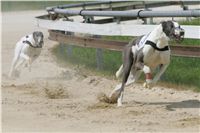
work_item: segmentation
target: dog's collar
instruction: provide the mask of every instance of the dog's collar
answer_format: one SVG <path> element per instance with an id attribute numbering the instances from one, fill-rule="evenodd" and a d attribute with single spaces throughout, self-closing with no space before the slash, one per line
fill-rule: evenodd
<path id="1" fill-rule="evenodd" d="M 166 51 L 170 49 L 168 48 L 170 47 L 166 46 L 162 48 L 158 48 L 154 42 L 147 40 L 145 44 L 152 46 L 153 48 L 159 51 Z"/>
<path id="2" fill-rule="evenodd" d="M 27 40 L 22 42 L 25 43 L 30 44 L 28 45 L 34 48 L 42 48 L 42 46 L 37 46 L 31 45 L 33 44 L 29 41 Z"/>

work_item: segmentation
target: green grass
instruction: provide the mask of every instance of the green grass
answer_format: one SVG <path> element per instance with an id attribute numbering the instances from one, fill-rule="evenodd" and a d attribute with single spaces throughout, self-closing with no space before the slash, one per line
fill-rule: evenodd
<path id="1" fill-rule="evenodd" d="M 170 65 L 167 70 L 164 74 L 161 79 L 161 81 L 170 83 L 175 84 L 179 86 L 183 86 L 187 86 L 183 88 L 191 89 L 189 88 L 195 88 L 196 91 L 200 91 L 200 59 L 198 58 L 175 57 L 174 56 L 173 58 L 172 56 Z M 73 46 L 73 50 L 72 54 L 70 58 L 67 56 L 67 50 L 62 51 L 64 50 L 63 49 L 67 49 L 68 45 L 62 45 L 62 47 L 59 45 L 53 49 L 53 53 L 56 55 L 57 59 L 61 61 L 62 62 L 67 62 L 73 64 L 84 66 L 88 69 L 93 71 L 97 71 L 96 62 L 96 49 L 90 48 L 83 48 L 75 46 Z M 120 66 L 122 62 L 121 57 L 121 52 L 112 51 L 108 50 L 103 50 L 103 66 L 102 70 L 97 70 L 104 75 L 109 76 L 114 76 L 116 71 L 117 71 Z"/>
<path id="2" fill-rule="evenodd" d="M 173 40 L 170 41 L 169 44 L 174 45 L 200 45 L 200 39 L 193 39 L 185 38 L 183 41 L 179 42 L 177 42 Z M 102 38 L 109 40 L 124 41 L 128 42 L 135 37 L 125 36 L 105 36 Z"/>
<path id="3" fill-rule="evenodd" d="M 178 57 L 172 57 L 171 60 L 170 64 L 168 68 L 164 74 L 163 78 L 162 76 L 162 81 L 173 83 L 179 85 L 185 85 L 189 88 L 195 88 L 195 90 L 200 92 L 200 58 L 196 58 Z"/>
<path id="4" fill-rule="evenodd" d="M 129 36 L 103 36 L 104 39 L 109 40 L 123 41 L 127 41 L 127 42 L 134 38 L 135 37 Z"/>
<path id="5" fill-rule="evenodd" d="M 87 66 L 85 67 L 91 69 L 94 71 L 99 70 L 97 69 L 96 54 L 96 49 L 92 48 L 84 48 L 76 46 L 73 46 L 72 54 L 69 57 L 67 49 L 68 49 L 69 45 L 59 45 L 52 49 L 53 54 L 56 56 L 58 62 L 63 64 L 70 63 L 74 65 Z M 103 58 L 102 56 L 103 63 L 102 70 L 100 70 L 103 74 L 107 75 L 112 76 L 121 64 L 122 63 L 122 59 L 121 52 L 107 50 L 103 50 Z"/>
<path id="6" fill-rule="evenodd" d="M 200 18 L 196 18 L 194 19 L 190 20 L 192 21 L 180 21 L 179 24 L 182 25 L 198 25 L 199 27 L 200 23 Z"/>
<path id="7" fill-rule="evenodd" d="M 192 39 L 186 38 L 188 39 L 184 39 L 182 42 L 170 41 L 169 44 L 174 45 L 188 45 L 193 46 L 191 45 L 195 46 L 200 45 L 200 39 Z"/>

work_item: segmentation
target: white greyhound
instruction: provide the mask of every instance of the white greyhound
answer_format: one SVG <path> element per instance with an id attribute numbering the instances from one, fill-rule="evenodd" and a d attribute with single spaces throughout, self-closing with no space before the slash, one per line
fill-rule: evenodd
<path id="1" fill-rule="evenodd" d="M 124 89 L 125 86 L 138 80 L 142 72 L 142 70 L 145 74 L 146 78 L 146 82 L 144 83 L 144 87 L 146 88 L 150 88 L 159 80 L 160 76 L 164 73 L 170 62 L 170 50 L 168 42 L 171 39 L 181 40 L 184 36 L 184 31 L 177 22 L 173 21 L 164 21 L 156 27 L 153 31 L 146 35 L 133 40 L 124 48 L 123 55 L 123 64 L 116 73 L 117 78 L 118 77 L 122 74 L 122 84 L 117 85 L 116 87 L 110 95 L 110 103 L 117 103 L 118 106 L 122 106 L 122 102 Z M 160 67 L 159 72 L 154 76 L 156 77 L 152 78 L 152 72 L 156 67 Z M 129 77 L 130 72 L 133 74 Z"/>
<path id="2" fill-rule="evenodd" d="M 26 62 L 29 69 L 30 72 L 31 68 L 32 67 L 30 67 L 33 61 L 40 55 L 43 45 L 43 33 L 39 31 L 36 31 L 31 34 L 23 37 L 16 43 L 16 44 L 14 56 L 11 67 L 9 74 L 9 78 L 10 77 L 16 76 L 17 68 L 27 61 Z"/>

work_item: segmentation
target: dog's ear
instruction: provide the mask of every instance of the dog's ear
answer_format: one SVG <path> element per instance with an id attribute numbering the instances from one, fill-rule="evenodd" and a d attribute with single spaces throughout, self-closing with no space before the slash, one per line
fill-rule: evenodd
<path id="1" fill-rule="evenodd" d="M 41 36 L 43 36 L 43 33 L 40 31 L 34 31 L 33 34 L 34 37 Z"/>
<path id="2" fill-rule="evenodd" d="M 162 21 L 161 23 L 163 30 L 163 32 L 166 32 L 167 24 L 167 22 L 166 21 Z"/>
<path id="3" fill-rule="evenodd" d="M 168 22 L 164 21 L 159 22 L 161 23 L 163 27 L 167 25 L 165 24 Z"/>
<path id="4" fill-rule="evenodd" d="M 37 42 L 37 38 L 38 34 L 37 36 L 37 31 L 34 31 L 33 34 L 33 38 L 35 42 Z"/>
<path id="5" fill-rule="evenodd" d="M 33 37 L 36 37 L 36 32 L 33 32 Z"/>
<path id="6" fill-rule="evenodd" d="M 38 37 L 42 37 L 43 39 L 43 35 L 44 36 L 42 32 L 38 31 L 34 31 L 33 33 L 33 37 L 35 41 L 36 41 Z"/>
<path id="7" fill-rule="evenodd" d="M 173 27 L 173 25 L 172 21 L 164 21 L 162 22 L 161 22 L 163 30 L 164 33 L 168 36 L 169 36 Z"/>

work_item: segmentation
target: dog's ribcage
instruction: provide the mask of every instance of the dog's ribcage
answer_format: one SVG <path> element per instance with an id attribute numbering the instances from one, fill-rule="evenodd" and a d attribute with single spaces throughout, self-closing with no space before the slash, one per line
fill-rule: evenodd
<path id="1" fill-rule="evenodd" d="M 146 45 L 143 49 L 144 57 L 143 61 L 145 62 L 143 63 L 151 68 L 154 68 L 161 64 L 168 64 L 170 60 L 170 51 L 158 51 L 154 49 L 150 46 Z"/>
<path id="2" fill-rule="evenodd" d="M 31 60 L 32 59 L 37 58 L 39 56 L 41 52 L 42 48 L 34 48 L 29 45 L 30 44 L 24 43 L 23 44 L 24 38 L 22 38 L 16 45 L 15 54 L 20 54 L 15 56 L 20 56 L 21 53 L 23 53 L 29 56 Z"/>

